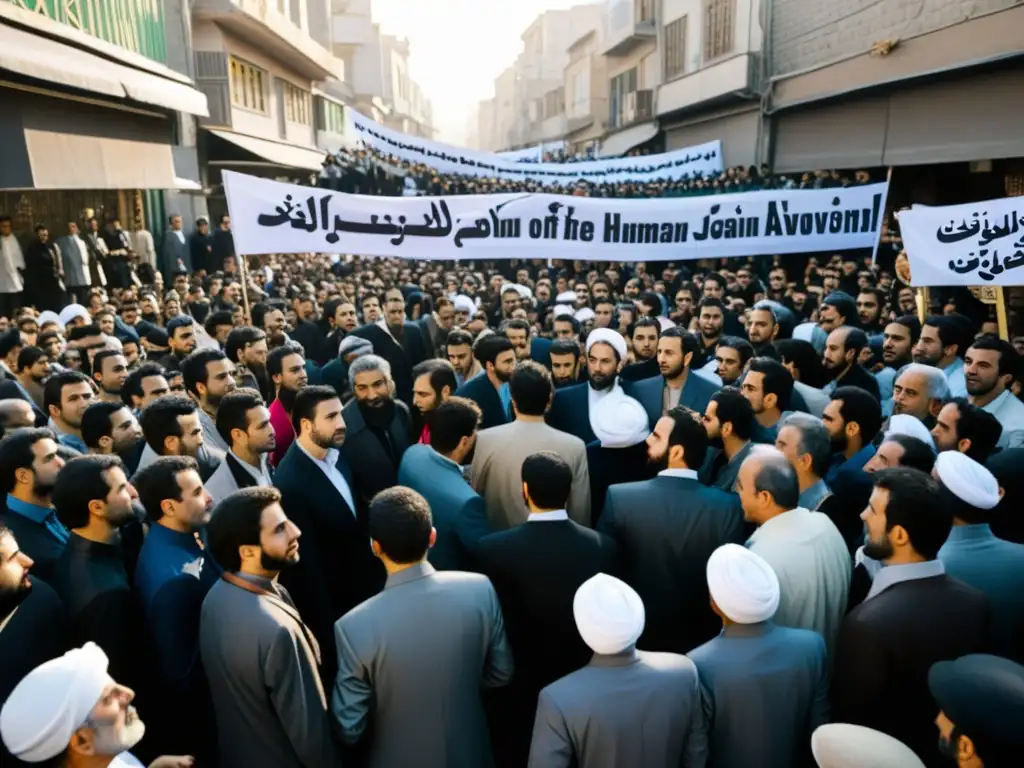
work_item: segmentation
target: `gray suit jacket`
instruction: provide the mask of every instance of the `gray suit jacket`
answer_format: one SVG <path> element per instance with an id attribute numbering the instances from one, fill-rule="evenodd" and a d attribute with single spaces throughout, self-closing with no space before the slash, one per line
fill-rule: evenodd
<path id="1" fill-rule="evenodd" d="M 332 738 L 326 699 L 318 674 L 317 653 L 285 589 L 266 580 L 252 580 L 266 590 L 277 590 L 278 597 L 254 594 L 222 580 L 212 587 L 203 602 L 200 621 L 200 652 L 216 713 L 221 768 L 251 768 L 258 765 L 279 768 L 315 768 L 340 766 L 340 759 Z"/>
<path id="2" fill-rule="evenodd" d="M 73 288 L 87 287 L 91 285 L 91 276 L 86 272 L 77 243 L 79 242 L 88 250 L 87 244 L 78 236 L 69 234 L 58 239 L 56 243 L 61 254 L 66 288 Z"/>
<path id="3" fill-rule="evenodd" d="M 183 242 L 176 236 L 172 230 L 166 230 L 164 233 L 159 254 L 159 267 L 168 285 L 172 280 L 174 275 L 178 270 L 178 260 L 182 262 L 187 271 L 192 272 L 191 257 L 188 244 L 188 238 Z"/>
<path id="4" fill-rule="evenodd" d="M 347 613 L 334 626 L 339 670 L 332 698 L 332 711 L 345 741 L 353 744 L 365 736 L 368 748 L 366 765 L 372 768 L 415 766 L 419 768 L 481 768 L 492 763 L 491 746 L 481 696 L 481 689 L 506 685 L 512 677 L 513 666 L 498 598 L 487 577 L 456 571 L 437 572 L 426 562 L 389 576 L 384 590 Z"/>
<path id="5" fill-rule="evenodd" d="M 631 650 L 617 655 L 595 655 L 589 665 L 544 688 L 540 694 L 530 750 L 529 768 L 567 768 L 572 765 L 589 768 L 704 768 L 708 758 L 707 727 L 696 666 L 684 656 Z"/>
<path id="6" fill-rule="evenodd" d="M 581 439 L 540 422 L 516 421 L 479 432 L 470 474 L 473 487 L 484 499 L 489 520 L 494 531 L 501 531 L 525 522 L 529 514 L 522 493 L 521 467 L 526 457 L 538 451 L 552 451 L 559 454 L 573 469 L 573 481 L 567 510 L 572 520 L 589 527 L 591 518 L 590 484 L 585 443 Z"/>

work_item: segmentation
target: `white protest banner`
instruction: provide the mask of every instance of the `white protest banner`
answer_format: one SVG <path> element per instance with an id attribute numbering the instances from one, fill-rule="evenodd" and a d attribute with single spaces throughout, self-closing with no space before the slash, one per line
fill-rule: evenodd
<path id="1" fill-rule="evenodd" d="M 398 132 L 381 125 L 351 109 L 346 109 L 346 129 L 349 139 L 359 141 L 379 152 L 394 155 L 408 162 L 426 165 L 440 172 L 479 177 L 524 180 L 529 179 L 542 184 L 569 184 L 579 181 L 598 183 L 643 182 L 661 180 L 677 180 L 695 175 L 705 175 L 722 171 L 721 142 L 717 140 L 696 146 L 656 155 L 567 163 L 521 162 L 519 157 L 507 158 L 495 153 L 480 152 L 452 146 Z"/>
<path id="2" fill-rule="evenodd" d="M 934 207 L 918 205 L 897 214 L 904 247 L 910 264 L 911 284 L 916 287 L 971 286 L 983 285 L 1002 286 L 1024 285 L 1024 270 L 1015 273 L 1016 268 L 1024 267 L 1024 198 L 1016 197 L 954 206 Z"/>

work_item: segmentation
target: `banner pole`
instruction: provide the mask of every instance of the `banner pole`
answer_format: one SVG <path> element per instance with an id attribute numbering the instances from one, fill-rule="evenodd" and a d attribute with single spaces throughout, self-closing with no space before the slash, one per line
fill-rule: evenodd
<path id="1" fill-rule="evenodd" d="M 881 213 L 883 223 L 885 220 L 885 212 L 893 171 L 893 167 L 889 165 L 887 172 L 885 194 L 881 204 Z M 871 263 L 873 267 L 876 263 L 878 251 L 884 231 L 880 231 L 872 252 Z"/>
<path id="2" fill-rule="evenodd" d="M 248 294 L 247 284 L 249 278 L 247 264 L 247 258 L 243 255 L 239 254 L 237 257 L 239 261 L 241 279 L 243 303 L 246 322 L 251 325 L 252 324 L 251 313 L 251 309 Z"/>
<path id="3" fill-rule="evenodd" d="M 999 337 L 1008 342 L 1010 339 L 1004 289 L 1003 287 L 995 287 L 996 300 L 995 303 Z"/>
<path id="4" fill-rule="evenodd" d="M 916 288 L 916 297 L 918 318 L 923 326 L 928 315 L 930 304 L 930 290 L 928 287 Z"/>

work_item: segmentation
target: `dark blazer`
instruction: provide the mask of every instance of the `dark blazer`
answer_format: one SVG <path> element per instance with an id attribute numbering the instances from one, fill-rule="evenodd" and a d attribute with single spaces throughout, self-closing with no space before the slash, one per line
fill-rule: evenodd
<path id="1" fill-rule="evenodd" d="M 455 393 L 458 397 L 464 397 L 474 401 L 482 410 L 481 430 L 505 424 L 511 421 L 503 405 L 499 394 L 485 373 L 482 373 L 464 383 Z"/>
<path id="2" fill-rule="evenodd" d="M 0 399 L 22 399 L 29 403 L 35 416 L 35 427 L 41 427 L 46 426 L 48 422 L 48 418 L 31 397 L 16 379 L 9 379 L 0 383 Z"/>
<path id="3" fill-rule="evenodd" d="M 551 366 L 550 349 L 553 343 L 551 339 L 537 337 L 531 338 L 530 351 L 530 359 L 539 364 L 543 365 L 550 370 Z"/>
<path id="4" fill-rule="evenodd" d="M 350 468 L 355 481 L 354 493 L 358 494 L 357 503 L 368 504 L 376 494 L 398 483 L 398 469 L 406 449 L 413 443 L 411 419 L 408 409 L 404 403 L 396 400 L 394 414 L 387 431 L 390 453 L 385 448 L 380 438 L 366 425 L 357 401 L 353 399 L 344 408 L 342 412 L 347 431 L 341 453 Z"/>
<path id="5" fill-rule="evenodd" d="M 660 375 L 660 369 L 656 357 L 638 363 L 634 363 L 626 366 L 621 371 L 620 376 L 623 381 L 638 381 Z"/>
<path id="6" fill-rule="evenodd" d="M 664 377 L 658 376 L 631 382 L 629 394 L 639 401 L 647 411 L 652 428 L 662 416 L 663 410 L 665 382 Z M 691 368 L 680 397 L 679 405 L 687 407 L 703 415 L 712 396 L 718 391 L 718 387 L 706 379 L 697 375 Z"/>
<path id="7" fill-rule="evenodd" d="M 0 526 L 9 528 L 18 544 L 19 550 L 29 556 L 35 563 L 32 569 L 32 575 L 50 583 L 52 577 L 54 565 L 64 550 L 66 545 L 55 538 L 45 526 L 7 509 L 6 494 L 0 496 Z"/>
<path id="8" fill-rule="evenodd" d="M 343 403 L 347 403 L 352 397 L 351 386 L 350 388 L 348 373 L 349 364 L 341 357 L 336 357 L 320 369 L 320 374 L 322 383 L 335 389 Z"/>
<path id="9" fill-rule="evenodd" d="M 875 377 L 864 369 L 860 364 L 855 364 L 841 379 L 836 382 L 836 387 L 853 386 L 858 387 L 866 391 L 881 403 L 879 386 Z"/>
<path id="10" fill-rule="evenodd" d="M 306 358 L 313 361 L 319 366 L 324 365 L 330 358 L 325 335 L 317 324 L 309 321 L 300 321 L 295 329 L 290 333 L 290 337 L 302 345 L 306 353 Z M 337 346 L 333 351 L 337 353 Z"/>
<path id="11" fill-rule="evenodd" d="M 166 230 L 161 241 L 158 264 L 167 284 L 173 281 L 173 276 L 178 270 L 178 260 L 182 261 L 186 270 L 191 273 L 193 268 L 187 236 L 184 243 L 180 241 L 172 230 Z"/>
<path id="12" fill-rule="evenodd" d="M 650 480 L 656 473 L 655 467 L 649 460 L 645 441 L 626 448 L 604 448 L 596 441 L 587 446 L 587 459 L 591 493 L 591 526 L 596 528 L 603 510 L 608 489 L 615 485 Z"/>
<path id="13" fill-rule="evenodd" d="M 434 527 L 437 531 L 436 544 L 428 551 L 428 561 L 436 570 L 472 570 L 475 550 L 480 539 L 491 532 L 484 501 L 464 478 L 459 468 L 428 445 L 417 444 L 410 447 L 405 453 L 400 466 L 397 480 L 398 484 L 412 488 L 424 496 L 430 506 Z"/>
<path id="14" fill-rule="evenodd" d="M 722 625 L 710 608 L 706 574 L 707 561 L 716 548 L 726 543 L 742 543 L 744 539 L 743 514 L 738 497 L 718 489 L 705 487 L 695 479 L 660 475 L 648 481 L 612 486 L 608 490 L 599 529 L 615 539 L 619 547 L 623 579 L 638 592 L 646 608 L 646 626 L 637 646 L 650 651 L 684 653 L 714 637 Z"/>
<path id="15" fill-rule="evenodd" d="M 302 450 L 297 443 L 293 443 L 276 469 L 273 483 L 282 493 L 282 506 L 288 516 L 302 531 L 299 563 L 281 573 L 280 580 L 288 589 L 301 616 L 320 644 L 322 655 L 321 677 L 329 685 L 333 684 L 336 662 L 333 627 L 335 621 L 358 604 L 382 589 L 386 576 L 383 566 L 372 553 L 369 542 L 366 508 L 360 501 L 358 489 L 353 483 L 353 475 L 344 457 L 339 455 L 337 467 L 348 482 L 357 505 L 357 510 L 351 509 L 325 474 Z"/>
<path id="16" fill-rule="evenodd" d="M 929 692 L 927 677 L 929 669 L 937 661 L 952 660 L 967 654 L 987 652 L 989 644 L 989 605 L 984 593 L 946 575 L 895 583 L 854 608 L 845 618 L 841 626 L 836 648 L 832 692 L 832 720 L 866 726 L 888 733 L 914 750 L 926 765 L 939 765 L 934 722 L 938 710 Z"/>
<path id="17" fill-rule="evenodd" d="M 538 694 L 543 687 L 586 665 L 592 654 L 579 635 L 573 617 L 573 600 L 579 585 L 598 573 L 614 573 L 616 566 L 616 544 L 609 538 L 570 520 L 529 522 L 482 538 L 478 550 L 478 569 L 489 578 L 497 591 L 516 668 L 513 683 L 494 701 L 501 727 L 495 731 L 495 752 L 499 765 L 522 766 L 526 764 Z"/>
<path id="18" fill-rule="evenodd" d="M 412 373 L 413 367 L 428 358 L 420 328 L 414 323 L 406 322 L 403 331 L 403 340 L 404 348 L 398 344 L 388 331 L 375 324 L 363 325 L 348 334 L 368 339 L 373 345 L 374 353 L 388 361 L 391 366 L 397 397 L 411 407 L 413 386 Z"/>
<path id="19" fill-rule="evenodd" d="M 580 438 L 586 444 L 594 443 L 597 439 L 590 424 L 589 413 L 589 383 L 583 383 L 556 390 L 546 418 L 547 423 L 551 426 Z"/>

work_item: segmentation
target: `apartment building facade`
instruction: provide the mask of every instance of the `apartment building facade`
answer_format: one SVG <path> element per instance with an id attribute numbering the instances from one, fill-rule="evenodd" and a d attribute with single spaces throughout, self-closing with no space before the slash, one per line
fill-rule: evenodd
<path id="1" fill-rule="evenodd" d="M 599 143 L 606 131 L 609 119 L 606 60 L 602 50 L 603 26 L 589 31 L 571 45 L 568 50 L 569 60 L 564 73 L 565 93 L 564 98 L 567 122 L 565 140 L 571 152 L 582 152 Z"/>

